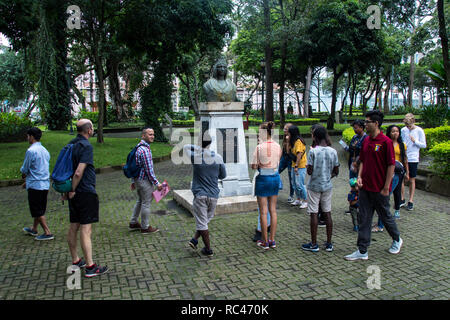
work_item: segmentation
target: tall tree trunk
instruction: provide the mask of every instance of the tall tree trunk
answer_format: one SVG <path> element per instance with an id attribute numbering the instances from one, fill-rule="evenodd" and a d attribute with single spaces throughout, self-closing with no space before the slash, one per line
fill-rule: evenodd
<path id="1" fill-rule="evenodd" d="M 413 96 L 414 84 L 414 80 L 415 64 L 414 55 L 413 53 L 410 57 L 411 61 L 410 62 L 410 73 L 409 82 L 408 97 L 407 101 L 408 105 L 413 106 Z"/>
<path id="2" fill-rule="evenodd" d="M 282 80 L 279 85 L 280 86 L 279 93 L 280 114 L 280 127 L 283 128 L 285 123 L 285 114 L 284 105 L 285 101 L 284 100 L 285 86 L 285 82 L 286 81 Z"/>
<path id="3" fill-rule="evenodd" d="M 312 68 L 310 67 L 308 67 L 306 79 L 305 92 L 303 101 L 305 113 L 305 117 L 307 118 L 311 116 L 310 109 L 310 102 L 309 104 L 310 98 L 310 94 L 312 75 Z"/>
<path id="4" fill-rule="evenodd" d="M 280 119 L 280 128 L 283 129 L 285 122 L 285 111 L 284 107 L 285 101 L 284 97 L 285 89 L 285 77 L 286 69 L 287 43 L 287 39 L 283 36 L 281 48 L 281 58 L 280 77 L 281 77 L 279 85 L 280 87 L 279 91 Z M 279 0 L 279 3 L 281 11 L 283 26 L 286 27 L 287 25 L 286 17 L 284 11 L 283 4 L 283 0 Z"/>
<path id="5" fill-rule="evenodd" d="M 345 111 L 345 105 L 346 101 L 351 85 L 351 77 L 349 72 L 348 76 L 348 80 L 347 85 L 343 99 L 341 101 L 341 110 L 344 111 Z"/>
<path id="6" fill-rule="evenodd" d="M 357 97 L 356 90 L 357 74 L 353 73 L 350 74 L 352 85 L 350 93 L 350 100 L 349 115 L 352 116 L 353 111 L 354 101 L 356 101 L 356 95 Z"/>
<path id="7" fill-rule="evenodd" d="M 388 114 L 389 112 L 389 96 L 391 84 L 391 72 L 389 72 L 386 76 L 386 86 L 384 98 L 384 104 L 383 108 L 384 110 L 384 114 Z"/>
<path id="8" fill-rule="evenodd" d="M 97 135 L 97 143 L 104 143 L 103 133 L 103 129 L 105 113 L 105 98 L 104 77 L 104 73 L 102 59 L 99 55 L 98 51 L 98 47 L 94 48 L 95 68 L 97 79 L 97 83 L 99 92 L 98 107 L 98 112 Z"/>
<path id="9" fill-rule="evenodd" d="M 108 59 L 107 62 L 108 74 L 108 78 L 110 93 L 115 110 L 116 114 L 116 117 L 119 122 L 123 120 L 124 116 L 123 107 L 123 102 L 120 85 L 118 71 L 119 61 L 112 59 Z"/>
<path id="10" fill-rule="evenodd" d="M 329 120 L 327 123 L 327 129 L 330 130 L 334 129 L 335 116 L 336 112 L 337 90 L 338 80 L 340 76 L 337 71 L 337 67 L 333 68 L 333 77 L 332 94 L 331 111 L 330 115 Z"/>
<path id="11" fill-rule="evenodd" d="M 438 12 L 439 28 L 439 35 L 441 40 L 443 57 L 444 62 L 444 66 L 446 73 L 447 83 L 447 87 L 450 92 L 450 68 L 449 51 L 448 38 L 446 30 L 445 22 L 444 9 L 444 0 L 438 0 L 437 5 Z"/>
<path id="12" fill-rule="evenodd" d="M 91 104 L 95 101 L 94 90 L 94 82 L 93 71 L 91 71 L 93 70 L 89 71 L 89 75 L 90 83 L 89 81 L 90 98 L 91 106 L 93 105 Z M 89 111 L 93 111 L 92 109 Z"/>
<path id="13" fill-rule="evenodd" d="M 272 59 L 271 34 L 271 26 L 270 13 L 269 0 L 263 0 L 264 12 L 264 21 L 266 37 L 265 42 L 265 82 L 266 89 L 265 120 L 270 121 L 274 121 L 273 100 L 273 82 Z"/>
<path id="14" fill-rule="evenodd" d="M 318 103 L 318 107 L 317 112 L 318 112 L 322 111 L 320 109 L 321 102 L 320 93 L 320 71 L 318 72 L 317 81 L 317 91 Z"/>

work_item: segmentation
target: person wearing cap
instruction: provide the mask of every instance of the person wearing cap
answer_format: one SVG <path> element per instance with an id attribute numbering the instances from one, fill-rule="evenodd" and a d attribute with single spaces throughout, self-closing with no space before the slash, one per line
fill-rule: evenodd
<path id="1" fill-rule="evenodd" d="M 403 121 L 405 123 L 405 127 L 401 129 L 401 137 L 403 141 L 406 145 L 406 153 L 408 161 L 409 177 L 409 198 L 408 203 L 406 208 L 408 211 L 412 211 L 414 207 L 414 196 L 416 184 L 415 181 L 416 179 L 421 147 L 422 148 L 426 148 L 426 139 L 425 135 L 424 130 L 415 124 L 415 116 L 411 113 L 407 113 Z M 405 202 L 404 195 L 404 190 L 402 196 L 401 206 L 404 206 Z"/>
<path id="2" fill-rule="evenodd" d="M 188 144 L 183 147 L 184 154 L 188 156 L 193 167 L 193 177 L 191 189 L 194 196 L 193 203 L 193 213 L 196 224 L 196 230 L 194 235 L 188 243 L 189 246 L 197 251 L 198 239 L 201 237 L 205 246 L 200 252 L 207 257 L 211 257 L 215 254 L 211 248 L 209 228 L 208 225 L 214 216 L 220 193 L 219 184 L 219 180 L 225 179 L 227 175 L 226 168 L 222 156 L 218 153 L 210 149 L 212 141 L 210 134 L 206 131 L 201 138 L 201 146 Z"/>

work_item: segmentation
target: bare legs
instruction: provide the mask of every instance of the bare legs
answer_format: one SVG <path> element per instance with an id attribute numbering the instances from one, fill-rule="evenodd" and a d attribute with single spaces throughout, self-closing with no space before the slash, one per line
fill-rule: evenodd
<path id="1" fill-rule="evenodd" d="M 41 225 L 42 229 L 43 227 L 44 232 L 46 235 L 50 235 L 51 233 L 48 227 L 45 216 L 39 216 L 41 217 L 34 218 L 33 223 L 32 230 L 37 232 L 37 229 L 38 225 Z"/>
<path id="2" fill-rule="evenodd" d="M 209 252 L 210 248 L 210 243 L 209 234 L 209 230 L 197 230 L 194 236 L 194 239 L 197 240 L 198 240 L 201 236 L 206 248 Z"/>
<path id="3" fill-rule="evenodd" d="M 257 200 L 260 211 L 261 230 L 262 234 L 262 241 L 267 242 L 269 240 L 274 241 L 277 227 L 277 214 L 276 207 L 278 195 L 268 197 L 257 197 Z M 267 226 L 267 214 L 268 210 L 270 212 L 271 226 L 270 239 L 268 239 Z"/>
<path id="4" fill-rule="evenodd" d="M 75 263 L 80 259 L 77 253 L 77 234 L 80 229 L 80 242 L 83 253 L 86 260 L 86 265 L 90 266 L 94 264 L 92 258 L 92 247 L 91 240 L 92 226 L 91 224 L 81 225 L 78 223 L 71 223 L 67 237 L 69 248 L 72 258 L 72 262 Z"/>
<path id="5" fill-rule="evenodd" d="M 318 214 L 316 213 L 311 213 L 310 216 L 310 223 L 311 241 L 312 245 L 317 244 L 317 239 L 318 219 Z M 322 212 L 323 216 L 326 217 L 325 221 L 326 225 L 327 241 L 329 243 L 331 243 L 332 235 L 332 230 L 333 226 L 331 216 L 331 212 Z"/>

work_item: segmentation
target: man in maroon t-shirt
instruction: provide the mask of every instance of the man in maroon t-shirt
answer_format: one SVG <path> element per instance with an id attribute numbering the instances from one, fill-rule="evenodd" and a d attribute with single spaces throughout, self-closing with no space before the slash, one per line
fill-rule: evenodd
<path id="1" fill-rule="evenodd" d="M 372 219 L 374 211 L 376 210 L 389 234 L 394 241 L 389 249 L 390 253 L 395 254 L 399 253 L 403 242 L 394 219 L 390 212 L 389 199 L 389 194 L 391 190 L 391 183 L 393 178 L 395 165 L 395 156 L 392 141 L 382 133 L 380 129 L 384 116 L 379 110 L 374 110 L 366 113 L 366 130 L 369 136 L 363 143 L 359 158 L 360 164 L 357 182 L 359 189 L 359 210 L 358 219 L 359 225 L 357 245 L 358 250 L 344 258 L 347 260 L 368 260 L 368 255 L 367 250 L 370 244 Z"/>

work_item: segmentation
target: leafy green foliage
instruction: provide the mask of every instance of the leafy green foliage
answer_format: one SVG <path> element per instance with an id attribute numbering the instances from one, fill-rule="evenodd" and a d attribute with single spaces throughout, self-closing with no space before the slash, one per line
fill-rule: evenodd
<path id="1" fill-rule="evenodd" d="M 27 130 L 33 126 L 32 122 L 27 118 L 20 117 L 12 113 L 0 113 L 0 142 L 9 142 L 22 141 L 26 140 L 26 134 Z"/>
<path id="2" fill-rule="evenodd" d="M 349 145 L 352 138 L 355 134 L 354 130 L 351 126 L 343 131 L 342 136 L 343 140 Z"/>
<path id="3" fill-rule="evenodd" d="M 444 125 L 445 122 L 450 120 L 450 115 L 449 108 L 445 105 L 431 105 L 423 106 L 421 110 L 420 109 L 421 118 L 424 124 L 424 128 L 433 128 L 438 127 Z"/>
<path id="4" fill-rule="evenodd" d="M 26 97 L 25 88 L 25 69 L 23 53 L 22 52 L 16 53 L 3 46 L 0 46 L 0 100 L 9 100 L 15 107 L 18 101 L 23 99 Z"/>
<path id="5" fill-rule="evenodd" d="M 424 131 L 426 138 L 427 146 L 426 150 L 431 150 L 435 145 L 440 143 L 446 141 L 450 140 L 450 126 L 446 125 L 447 126 L 443 126 L 434 128 L 430 128 L 424 129 Z"/>
<path id="6" fill-rule="evenodd" d="M 450 158 L 450 141 L 449 140 L 436 144 L 431 148 L 429 152 L 433 157 L 433 162 L 431 168 L 441 177 L 445 179 L 450 180 L 450 162 L 448 161 Z"/>
<path id="7" fill-rule="evenodd" d="M 147 126 L 153 128 L 155 133 L 155 140 L 158 141 L 166 142 L 167 140 L 163 133 L 159 120 L 160 116 L 161 117 L 171 109 L 172 80 L 164 66 L 158 65 L 154 71 L 154 75 L 149 84 L 140 91 L 142 108 L 140 116 Z"/>

